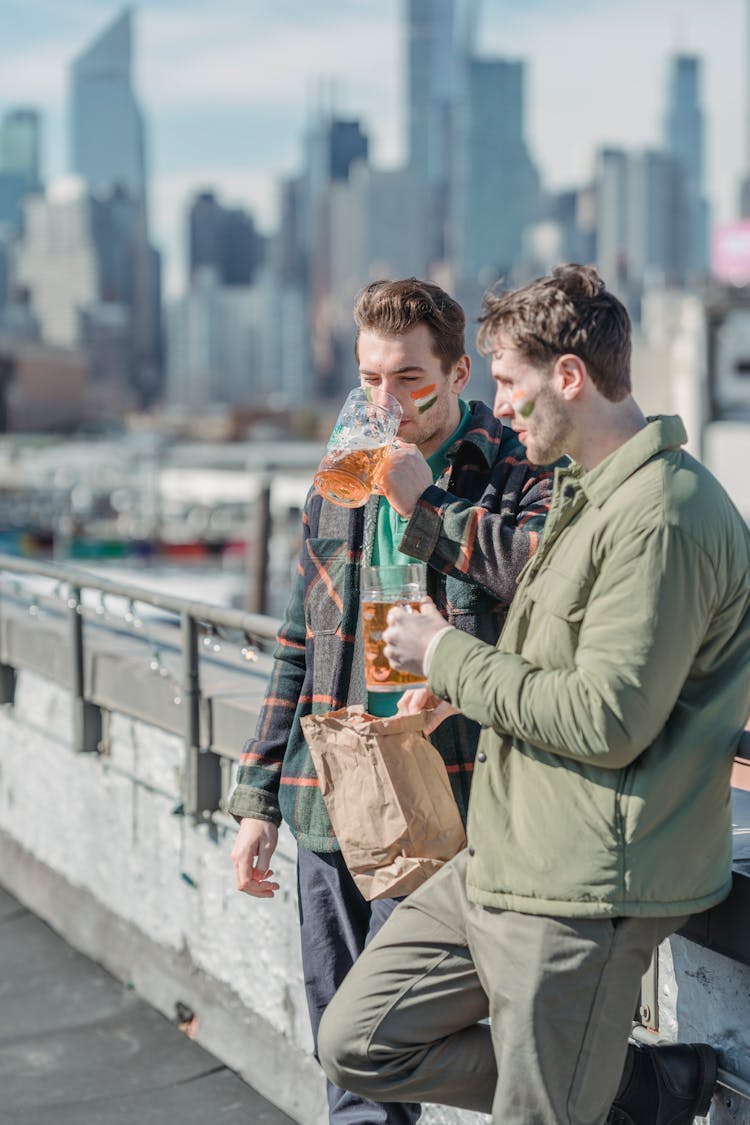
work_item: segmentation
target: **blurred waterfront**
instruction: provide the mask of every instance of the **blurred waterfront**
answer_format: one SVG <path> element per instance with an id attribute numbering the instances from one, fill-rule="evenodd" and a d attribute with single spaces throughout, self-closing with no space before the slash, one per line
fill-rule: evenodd
<path id="1" fill-rule="evenodd" d="M 257 541 L 264 528 L 262 506 L 269 524 L 265 612 L 278 617 L 284 610 L 299 544 L 300 510 L 325 443 L 268 439 L 228 444 L 173 440 L 158 434 L 125 434 L 105 439 L 61 439 L 14 435 L 0 438 L 0 553 L 43 560 L 68 561 L 110 576 L 127 577 L 156 590 L 239 608 L 249 608 L 262 544 Z"/>

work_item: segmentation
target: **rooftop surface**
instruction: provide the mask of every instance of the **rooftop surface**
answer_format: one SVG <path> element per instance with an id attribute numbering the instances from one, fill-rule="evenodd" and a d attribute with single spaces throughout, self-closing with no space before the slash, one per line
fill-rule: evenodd
<path id="1" fill-rule="evenodd" d="M 292 1119 L 272 1105 L 233 1072 L 96 963 L 75 950 L 9 893 L 0 890 L 0 1125 L 166 1125 L 291 1125 Z M 750 862 L 750 791 L 736 786 L 733 791 L 735 871 Z"/>
<path id="2" fill-rule="evenodd" d="M 291 1119 L 259 1095 L 240 1078 L 93 961 L 81 955 L 14 898 L 0 888 L 0 1122 L 4 1125 L 189 1125 L 290 1125 Z"/>

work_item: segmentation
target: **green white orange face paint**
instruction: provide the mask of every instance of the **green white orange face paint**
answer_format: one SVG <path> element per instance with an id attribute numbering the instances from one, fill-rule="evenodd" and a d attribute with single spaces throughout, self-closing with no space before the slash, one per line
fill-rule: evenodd
<path id="1" fill-rule="evenodd" d="M 535 402 L 529 399 L 528 395 L 523 390 L 518 390 L 511 395 L 511 402 L 515 411 L 525 420 L 529 418 L 535 409 Z"/>
<path id="2" fill-rule="evenodd" d="M 419 414 L 423 414 L 437 402 L 436 383 L 415 391 L 410 392 L 410 396 L 417 406 Z"/>

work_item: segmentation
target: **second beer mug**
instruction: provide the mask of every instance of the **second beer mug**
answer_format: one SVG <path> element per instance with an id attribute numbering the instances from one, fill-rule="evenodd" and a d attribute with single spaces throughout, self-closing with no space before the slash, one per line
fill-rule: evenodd
<path id="1" fill-rule="evenodd" d="M 377 403 L 368 388 L 356 388 L 350 392 L 343 406 L 314 479 L 315 489 L 336 505 L 351 508 L 364 506 L 375 487 L 375 478 L 396 435 L 402 416 L 401 407 L 395 396 L 379 391 Z"/>
<path id="2" fill-rule="evenodd" d="M 361 607 L 363 623 L 366 686 L 369 692 L 397 691 L 419 686 L 426 686 L 426 678 L 393 669 L 385 657 L 383 637 L 388 612 L 392 606 L 409 606 L 416 610 L 426 592 L 426 569 L 423 563 L 363 567 L 361 573 Z"/>

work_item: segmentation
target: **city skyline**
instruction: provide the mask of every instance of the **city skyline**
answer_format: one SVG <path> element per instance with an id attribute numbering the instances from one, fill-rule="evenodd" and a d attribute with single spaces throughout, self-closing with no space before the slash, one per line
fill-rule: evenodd
<path id="1" fill-rule="evenodd" d="M 217 0 L 213 3 L 143 0 L 130 6 L 135 14 L 135 86 L 146 122 L 152 225 L 156 242 L 166 255 L 167 291 L 175 292 L 183 284 L 187 207 L 198 190 L 214 188 L 223 202 L 249 207 L 266 233 L 276 226 L 276 182 L 301 166 L 303 133 L 313 105 L 322 96 L 342 116 L 359 118 L 369 137 L 372 162 L 378 168 L 397 167 L 404 158 L 406 128 L 402 0 L 359 0 L 356 6 L 333 0 L 320 0 L 314 11 L 297 0 L 281 0 L 271 9 L 252 0 Z M 707 136 L 707 188 L 716 222 L 736 217 L 739 180 L 747 165 L 745 47 L 747 40 L 745 0 L 722 0 L 706 12 L 698 0 L 662 1 L 655 10 L 641 0 L 622 5 L 585 0 L 569 0 L 563 13 L 555 0 L 497 3 L 486 0 L 479 7 L 477 46 L 480 55 L 527 60 L 527 140 L 546 187 L 559 188 L 585 183 L 592 175 L 598 145 L 659 146 L 663 128 L 669 55 L 681 50 L 704 59 L 703 103 Z M 0 112 L 21 104 L 38 106 L 43 114 L 42 174 L 47 180 L 70 171 L 68 70 L 72 61 L 123 8 L 106 0 L 71 0 L 63 6 L 46 0 L 5 0 L 0 61 Z"/>

